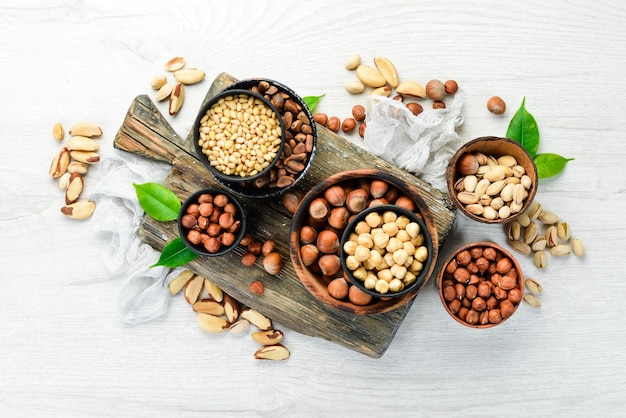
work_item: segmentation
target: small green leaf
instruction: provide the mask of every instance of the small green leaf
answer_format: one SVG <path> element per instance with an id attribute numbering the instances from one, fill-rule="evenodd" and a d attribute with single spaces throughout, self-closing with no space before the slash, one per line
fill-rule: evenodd
<path id="1" fill-rule="evenodd" d="M 540 139 L 538 127 L 535 119 L 525 108 L 525 96 L 520 107 L 510 122 L 509 125 L 506 136 L 520 143 L 529 154 L 533 157 L 535 156 L 538 148 Z"/>
<path id="2" fill-rule="evenodd" d="M 534 161 L 536 165 L 539 178 L 545 178 L 553 176 L 559 174 L 565 167 L 568 161 L 574 160 L 574 158 L 566 158 L 557 154 L 549 153 L 542 153 L 538 154 L 534 157 Z"/>
<path id="3" fill-rule="evenodd" d="M 314 111 L 316 107 L 319 102 L 325 95 L 326 94 L 323 94 L 319 96 L 306 96 L 302 98 L 305 103 L 309 109 L 311 113 L 314 113 Z"/>
<path id="4" fill-rule="evenodd" d="M 184 265 L 194 260 L 198 257 L 198 254 L 189 249 L 184 243 L 180 237 L 178 237 L 173 240 L 163 249 L 160 257 L 157 263 L 156 263 L 149 267 L 163 266 L 173 268 Z"/>
<path id="5" fill-rule="evenodd" d="M 132 184 L 134 185 L 139 203 L 146 213 L 151 217 L 159 221 L 169 221 L 177 219 L 181 206 L 180 200 L 172 191 L 159 184 L 149 182 L 142 184 Z"/>

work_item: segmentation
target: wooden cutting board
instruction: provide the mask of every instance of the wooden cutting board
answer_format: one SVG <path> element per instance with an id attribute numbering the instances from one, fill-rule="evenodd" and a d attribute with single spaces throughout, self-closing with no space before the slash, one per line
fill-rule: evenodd
<path id="1" fill-rule="evenodd" d="M 300 282 L 289 259 L 289 235 L 292 215 L 283 207 L 281 197 L 261 200 L 242 198 L 251 220 L 249 230 L 254 237 L 262 240 L 273 239 L 285 261 L 282 271 L 276 276 L 267 275 L 260 263 L 249 268 L 239 263 L 244 247 L 239 247 L 223 257 L 199 257 L 187 266 L 193 271 L 208 278 L 241 303 L 259 311 L 279 323 L 303 334 L 322 338 L 375 358 L 383 355 L 413 303 L 419 304 L 419 295 L 406 305 L 385 314 L 359 315 L 331 308 L 315 299 Z M 182 201 L 200 188 L 220 186 L 196 157 L 190 133 L 185 137 L 178 136 L 147 95 L 140 95 L 134 99 L 114 140 L 114 148 L 170 163 L 172 168 L 163 185 L 176 193 Z M 449 233 L 455 218 L 455 211 L 449 197 L 418 178 L 380 159 L 342 137 L 318 125 L 317 152 L 311 167 L 298 188 L 303 195 L 312 187 L 329 176 L 341 171 L 363 168 L 368 168 L 387 171 L 412 184 L 419 190 L 431 211 L 436 223 L 441 245 Z M 160 222 L 145 216 L 139 232 L 141 239 L 159 251 L 178 234 L 176 222 Z M 237 79 L 223 72 L 213 81 L 204 102 Z M 252 280 L 261 280 L 266 292 L 260 297 L 249 292 L 248 285 Z"/>

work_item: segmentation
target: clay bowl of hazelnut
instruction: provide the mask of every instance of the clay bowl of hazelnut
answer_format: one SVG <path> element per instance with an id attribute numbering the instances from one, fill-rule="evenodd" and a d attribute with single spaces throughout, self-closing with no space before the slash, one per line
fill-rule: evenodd
<path id="1" fill-rule="evenodd" d="M 475 242 L 464 245 L 452 252 L 444 262 L 438 277 L 438 285 L 440 298 L 448 314 L 460 324 L 474 328 L 488 328 L 501 324 L 514 314 L 522 301 L 524 292 L 524 279 L 520 265 L 508 251 L 493 242 Z"/>
<path id="2" fill-rule="evenodd" d="M 489 224 L 501 224 L 513 221 L 526 211 L 531 204 L 537 191 L 538 179 L 536 166 L 532 158 L 524 148 L 517 142 L 507 138 L 491 137 L 480 137 L 465 144 L 452 156 L 447 167 L 447 187 L 454 203 L 463 214 L 476 221 Z"/>
<path id="3" fill-rule="evenodd" d="M 340 257 L 342 268 L 350 283 L 376 298 L 393 298 L 409 293 L 423 282 L 432 263 L 433 243 L 424 221 L 413 212 L 403 207 L 386 204 L 369 207 L 355 215 L 344 231 L 340 243 Z"/>
<path id="4" fill-rule="evenodd" d="M 315 186 L 304 196 L 293 217 L 290 238 L 290 255 L 295 271 L 303 284 L 314 298 L 331 307 L 356 314 L 371 314 L 387 312 L 397 308 L 411 301 L 427 283 L 433 271 L 439 247 L 437 229 L 434 219 L 427 205 L 416 188 L 407 182 L 389 173 L 379 170 L 361 169 L 336 173 Z M 353 284 L 341 265 L 341 239 L 351 220 L 365 209 L 382 205 L 393 205 L 407 210 L 423 222 L 423 231 L 429 235 L 432 245 L 430 256 L 431 263 L 423 269 L 420 281 L 405 292 L 393 297 L 380 295 L 374 296 Z"/>
<path id="5" fill-rule="evenodd" d="M 316 150 L 317 132 L 313 117 L 302 98 L 286 85 L 273 80 L 262 78 L 254 78 L 237 81 L 224 89 L 224 94 L 237 90 L 244 90 L 260 96 L 274 108 L 278 115 L 283 129 L 283 146 L 274 164 L 261 175 L 256 176 L 253 180 L 249 178 L 237 181 L 217 175 L 216 180 L 221 184 L 239 195 L 254 198 L 263 198 L 279 196 L 294 188 L 310 168 Z"/>
<path id="6" fill-rule="evenodd" d="M 181 238 L 187 247 L 198 254 L 209 256 L 220 256 L 234 249 L 244 236 L 246 228 L 246 213 L 241 203 L 229 192 L 215 188 L 206 188 L 198 191 L 187 198 L 181 207 L 178 219 L 178 227 Z"/>
<path id="7" fill-rule="evenodd" d="M 285 132 L 283 121 L 278 110 L 271 102 L 258 93 L 242 89 L 221 90 L 201 107 L 193 127 L 193 139 L 197 156 L 218 182 L 228 186 L 253 183 L 268 175 L 278 161 L 284 148 Z"/>

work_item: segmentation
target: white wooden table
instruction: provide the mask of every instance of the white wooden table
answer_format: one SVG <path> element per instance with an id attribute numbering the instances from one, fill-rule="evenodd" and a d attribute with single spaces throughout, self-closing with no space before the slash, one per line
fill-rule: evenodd
<path id="1" fill-rule="evenodd" d="M 0 192 L 0 415 L 4 417 L 287 416 L 621 416 L 626 405 L 626 340 L 625 221 L 626 138 L 623 120 L 626 109 L 626 8 L 621 1 L 444 2 L 410 1 L 313 2 L 73 1 L 28 1 L 0 4 L 1 73 Z M 181 296 L 173 298 L 164 317 L 138 326 L 125 325 L 116 314 L 116 301 L 123 277 L 114 277 L 101 260 L 109 238 L 93 232 L 88 222 L 69 221 L 58 212 L 64 198 L 46 172 L 58 145 L 50 135 L 54 122 L 98 121 L 105 133 L 100 141 L 102 158 L 115 154 L 111 143 L 134 96 L 151 92 L 149 83 L 168 59 L 179 54 L 207 73 L 207 81 L 188 89 L 183 110 L 170 121 L 179 134 L 186 135 L 212 78 L 224 70 L 240 78 L 262 76 L 282 81 L 304 96 L 326 94 L 318 110 L 344 118 L 363 97 L 346 94 L 342 84 L 353 76 L 342 67 L 348 55 L 359 52 L 367 63 L 380 54 L 393 60 L 402 77 L 425 83 L 431 78 L 456 79 L 465 94 L 463 141 L 486 135 L 504 135 L 510 119 L 525 95 L 527 109 L 536 117 L 542 135 L 541 152 L 554 152 L 575 158 L 560 176 L 541 181 L 536 200 L 568 221 L 573 233 L 586 243 L 586 258 L 551 259 L 545 272 L 536 269 L 529 258 L 519 257 L 526 274 L 544 285 L 540 310 L 523 305 L 507 323 L 487 331 L 461 327 L 444 312 L 433 281 L 419 296 L 383 358 L 373 359 L 322 340 L 284 330 L 292 358 L 280 363 L 255 361 L 251 356 L 258 345 L 250 338 L 206 334 L 197 327 L 193 313 Z M 453 235 L 442 248 L 442 257 L 464 242 L 487 239 L 504 242 L 502 228 L 476 224 L 459 215 Z M 490 96 L 499 94 L 508 104 L 507 112 L 498 118 L 484 107 Z M 99 180 L 95 169 L 86 178 L 87 190 Z"/>

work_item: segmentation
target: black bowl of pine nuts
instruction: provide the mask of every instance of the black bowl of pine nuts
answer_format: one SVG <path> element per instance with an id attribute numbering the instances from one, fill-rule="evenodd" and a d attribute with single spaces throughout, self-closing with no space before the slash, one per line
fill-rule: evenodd
<path id="1" fill-rule="evenodd" d="M 203 105 L 194 124 L 194 145 L 199 158 L 215 178 L 222 184 L 231 184 L 252 183 L 267 175 L 280 158 L 284 145 L 285 131 L 280 113 L 271 102 L 258 93 L 242 89 L 233 89 L 220 92 Z"/>
<path id="2" fill-rule="evenodd" d="M 243 205 L 231 194 L 226 191 L 216 188 L 206 188 L 198 191 L 187 198 L 181 208 L 178 219 L 178 227 L 181 238 L 187 247 L 199 255 L 218 256 L 225 254 L 237 246 L 245 234 L 246 228 L 246 215 Z"/>
<path id="3" fill-rule="evenodd" d="M 273 80 L 262 78 L 252 78 L 238 81 L 227 87 L 224 91 L 245 90 L 261 95 L 277 109 L 284 128 L 284 146 L 277 161 L 265 175 L 259 176 L 252 181 L 236 182 L 228 181 L 220 177 L 216 178 L 221 184 L 239 195 L 256 198 L 263 198 L 279 196 L 291 189 L 303 178 L 311 166 L 316 149 L 317 137 L 317 132 L 313 117 L 302 98 L 286 85 Z"/>

